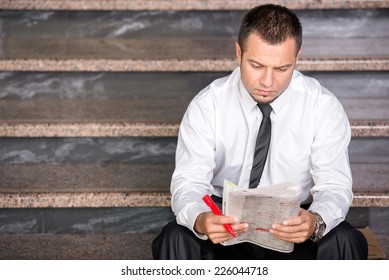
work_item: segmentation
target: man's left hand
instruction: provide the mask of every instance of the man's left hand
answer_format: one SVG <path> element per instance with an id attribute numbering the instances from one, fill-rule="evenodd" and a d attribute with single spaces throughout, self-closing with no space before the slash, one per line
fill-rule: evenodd
<path id="1" fill-rule="evenodd" d="M 300 209 L 299 216 L 286 220 L 280 224 L 273 224 L 271 229 L 268 231 L 272 234 L 277 238 L 283 240 L 295 243 L 301 243 L 306 241 L 313 233 L 315 229 L 316 217 L 315 215 L 303 209 Z"/>

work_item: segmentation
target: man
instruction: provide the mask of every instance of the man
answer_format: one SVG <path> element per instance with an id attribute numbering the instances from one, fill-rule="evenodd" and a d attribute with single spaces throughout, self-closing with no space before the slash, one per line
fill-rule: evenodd
<path id="1" fill-rule="evenodd" d="M 236 51 L 239 67 L 229 76 L 216 80 L 198 94 L 190 104 L 181 122 L 176 155 L 176 166 L 171 183 L 172 207 L 177 219 L 167 225 L 153 243 L 153 255 L 155 259 L 328 259 L 367 259 L 367 243 L 362 234 L 344 221 L 352 200 L 352 180 L 348 157 L 348 146 L 351 136 L 349 122 L 341 105 L 335 97 L 315 80 L 305 76 L 295 70 L 302 46 L 302 28 L 298 17 L 285 7 L 270 4 L 254 8 L 245 15 L 240 28 Z M 288 219 L 279 224 L 273 224 L 269 232 L 277 238 L 295 243 L 293 253 L 280 253 L 248 243 L 226 246 L 219 244 L 233 237 L 225 229 L 223 224 L 230 224 L 237 236 L 248 230 L 248 224 L 242 223 L 235 217 L 213 215 L 201 199 L 207 193 L 220 205 L 223 192 L 223 182 L 226 179 L 244 188 L 266 186 L 282 182 L 292 182 L 300 185 L 303 190 L 301 198 L 301 210 L 298 217 Z"/>

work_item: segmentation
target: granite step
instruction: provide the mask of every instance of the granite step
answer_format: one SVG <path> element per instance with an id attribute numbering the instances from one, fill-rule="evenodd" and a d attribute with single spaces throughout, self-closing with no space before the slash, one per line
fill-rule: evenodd
<path id="1" fill-rule="evenodd" d="M 58 137 L 46 138 L 6 138 L 0 138 L 0 164 L 70 164 L 74 163 L 103 165 L 109 163 L 138 164 L 142 163 L 149 164 L 161 163 L 162 164 L 174 164 L 177 144 L 177 137 L 100 137 L 96 138 L 86 137 L 62 138 Z M 351 139 L 349 147 L 349 156 L 351 164 L 389 164 L 389 138 L 377 137 L 355 137 Z M 363 172 L 363 167 L 359 171 Z"/>
<path id="2" fill-rule="evenodd" d="M 0 71 L 73 71 L 98 72 L 143 71 L 147 72 L 160 71 L 231 71 L 239 65 L 234 57 L 234 39 L 183 39 L 171 38 L 163 41 L 159 39 L 151 40 L 142 40 L 112 39 L 108 40 L 80 39 L 62 41 L 49 39 L 44 41 L 32 39 L 28 40 L 15 40 L 7 39 L 2 41 L 3 51 L 0 57 Z M 389 71 L 389 50 L 385 46 L 389 45 L 389 38 L 377 39 L 305 39 L 303 51 L 296 68 L 301 71 Z"/>
<path id="3" fill-rule="evenodd" d="M 152 260 L 151 247 L 151 242 L 156 237 L 156 233 L 145 233 L 135 234 L 127 233 L 117 234 L 114 233 L 110 234 L 16 234 L 0 234 L 0 259 L 3 260 L 96 260 Z"/>
<path id="4" fill-rule="evenodd" d="M 152 260 L 151 244 L 157 233 L 143 233 L 141 234 L 90 234 L 86 235 L 72 234 L 0 234 L 0 259 L 5 260 Z M 368 229 L 363 229 L 364 235 L 369 230 L 369 259 L 389 259 L 389 234 L 374 234 Z"/>
<path id="5" fill-rule="evenodd" d="M 209 0 L 205 1 L 197 0 L 125 0 L 117 1 L 95 0 L 64 0 L 60 1 L 54 0 L 30 0 L 32 1 L 15 0 L 11 1 L 7 0 L 0 0 L 0 9 L 31 10 L 143 10 L 233 10 L 246 10 L 256 5 L 268 3 L 268 1 L 259 0 L 245 0 L 241 1 L 233 0 L 227 0 L 223 1 L 217 0 Z M 369 8 L 382 8 L 389 7 L 388 1 L 372 0 L 357 0 L 349 1 L 327 0 L 323 1 L 317 0 L 276 0 L 271 3 L 285 5 L 291 9 L 334 9 Z"/>
<path id="6" fill-rule="evenodd" d="M 229 75 L 232 72 L 114 72 L 97 73 L 81 72 L 0 72 L 0 100 L 7 99 L 20 100 L 41 99 L 45 98 L 61 100 L 82 99 L 96 99 L 100 100 L 111 99 L 129 99 L 133 100 L 158 98 L 163 99 L 181 99 L 188 100 L 192 98 L 210 83 L 216 79 Z M 334 93 L 339 98 L 389 98 L 389 72 L 366 72 L 362 71 L 346 72 L 308 72 L 303 73 L 318 80 L 324 86 Z"/>
<path id="7" fill-rule="evenodd" d="M 196 94 L 213 80 L 229 74 L 229 72 L 213 72 L 183 73 L 179 72 L 149 73 L 133 72 L 125 73 L 49 73 L 2 72 L 0 76 L 0 99 L 4 110 L 2 114 L 3 124 L 2 136 L 132 136 L 176 136 L 179 122 L 187 105 Z M 354 136 L 372 135 L 381 136 L 386 135 L 383 120 L 387 120 L 387 100 L 389 96 L 389 72 L 305 72 L 317 79 L 326 87 L 336 94 L 344 104 L 352 120 L 359 120 L 353 123 Z M 366 103 L 378 108 L 374 115 L 367 110 Z"/>
<path id="8" fill-rule="evenodd" d="M 107 11 L 103 12 L 93 11 L 85 11 L 81 12 L 73 11 L 11 11 L 1 10 L 0 14 L 2 21 L 0 32 L 2 38 L 13 39 L 81 39 L 85 38 L 92 39 L 140 39 L 173 38 L 224 38 L 236 39 L 241 21 L 246 11 L 235 11 L 231 10 L 225 11 L 216 10 L 208 11 L 133 11 L 121 12 Z M 388 9 L 382 9 L 306 10 L 294 10 L 299 17 L 303 26 L 303 38 L 386 38 L 388 33 Z"/>
<path id="9" fill-rule="evenodd" d="M 34 12 L 2 11 L 0 15 L 2 19 L 1 37 L 0 70 L 5 71 L 223 71 L 229 71 L 237 66 L 234 53 L 234 43 L 244 11 L 209 11 L 205 12 L 187 11 L 133 12 Z M 367 10 L 323 10 L 297 11 L 301 18 L 304 30 L 304 39 L 303 50 L 298 68 L 305 71 L 354 71 L 358 70 L 381 71 L 389 69 L 389 51 L 385 46 L 389 43 L 387 36 L 389 22 L 388 9 L 369 9 Z"/>
<path id="10" fill-rule="evenodd" d="M 169 189 L 171 176 L 175 164 L 146 163 L 128 164 L 119 163 L 91 164 L 74 163 L 68 164 L 0 164 L 0 208 L 81 208 L 90 207 L 94 208 L 101 207 L 170 207 L 170 196 Z M 355 196 L 352 207 L 389 207 L 389 193 L 387 187 L 387 176 L 389 169 L 389 164 L 352 164 Z"/>
<path id="11" fill-rule="evenodd" d="M 97 99 L 67 99 L 63 100 L 50 98 L 41 99 L 41 98 L 24 100 L 2 99 L 0 105 L 0 137 L 107 137 L 130 136 L 147 136 L 172 137 L 177 136 L 180 121 L 191 99 L 162 98 L 156 97 L 148 99 L 109 99 L 105 100 Z M 352 127 L 352 133 L 354 137 L 389 137 L 389 100 L 385 98 L 345 98 L 340 99 L 350 119 Z M 370 108 L 375 108 L 373 112 Z"/>

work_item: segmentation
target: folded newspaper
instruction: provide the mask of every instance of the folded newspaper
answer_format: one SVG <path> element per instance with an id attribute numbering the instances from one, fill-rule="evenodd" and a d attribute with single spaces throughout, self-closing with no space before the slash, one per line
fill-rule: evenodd
<path id="1" fill-rule="evenodd" d="M 223 214 L 229 216 L 236 216 L 240 218 L 240 221 L 249 224 L 249 230 L 237 237 L 222 243 L 224 245 L 231 245 L 243 242 L 250 242 L 265 248 L 287 253 L 293 251 L 294 247 L 294 243 L 289 242 L 278 239 L 268 232 L 272 224 L 280 223 L 289 218 L 298 216 L 300 207 L 300 200 L 301 188 L 297 185 L 289 183 L 283 183 L 270 186 L 251 189 L 243 189 L 226 180 L 224 181 L 223 203 Z"/>

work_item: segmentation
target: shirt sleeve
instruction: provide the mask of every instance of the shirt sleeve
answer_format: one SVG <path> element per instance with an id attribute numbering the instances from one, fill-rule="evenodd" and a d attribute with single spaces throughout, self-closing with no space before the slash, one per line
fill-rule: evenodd
<path id="1" fill-rule="evenodd" d="M 312 168 L 311 172 L 314 183 L 314 187 L 311 190 L 313 201 L 309 209 L 320 214 L 326 224 L 325 234 L 327 233 L 345 219 L 353 198 L 352 187 L 352 178 L 348 155 L 348 147 L 351 137 L 351 130 L 347 116 L 341 104 L 332 94 L 328 93 L 321 96 L 318 101 L 315 110 L 315 135 L 311 150 Z M 327 91 L 323 88 L 322 90 Z"/>
<path id="2" fill-rule="evenodd" d="M 215 139 L 214 135 L 215 131 L 213 122 L 214 118 L 214 112 L 212 102 L 208 100 L 196 98 L 189 106 L 182 120 L 180 127 L 177 145 L 176 158 L 176 166 L 173 174 L 171 184 L 172 202 L 172 209 L 175 215 L 178 224 L 185 226 L 191 230 L 201 239 L 206 239 L 206 235 L 201 235 L 194 231 L 194 224 L 197 217 L 201 212 L 206 212 L 210 211 L 202 200 L 204 194 L 213 194 L 213 187 L 210 183 L 213 177 L 213 171 L 215 167 Z"/>

